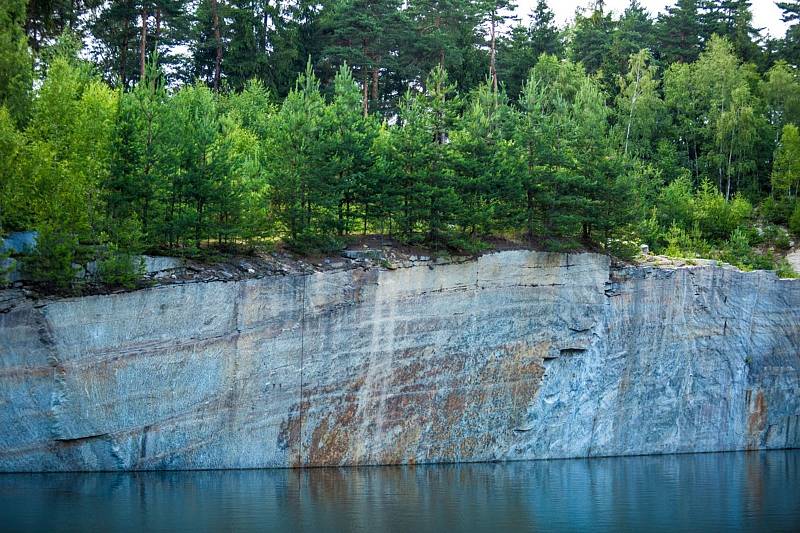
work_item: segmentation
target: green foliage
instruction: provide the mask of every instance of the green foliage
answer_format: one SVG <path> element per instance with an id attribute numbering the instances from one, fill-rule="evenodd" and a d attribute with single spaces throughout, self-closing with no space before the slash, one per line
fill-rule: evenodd
<path id="1" fill-rule="evenodd" d="M 696 60 L 701 50 L 701 31 L 697 0 L 677 0 L 674 5 L 667 7 L 665 13 L 660 16 L 655 28 L 658 53 L 665 64 L 679 63 L 690 63 Z"/>
<path id="2" fill-rule="evenodd" d="M 773 190 L 782 195 L 795 198 L 800 190 L 800 130 L 793 124 L 788 124 L 783 127 L 780 143 L 776 151 L 771 179 Z"/>
<path id="3" fill-rule="evenodd" d="M 746 230 L 742 228 L 738 228 L 732 233 L 730 238 L 726 244 L 722 249 L 720 256 L 722 260 L 738 267 L 743 270 L 759 270 L 774 269 L 776 265 L 774 257 L 770 254 L 763 254 L 750 247 L 750 238 Z"/>
<path id="4" fill-rule="evenodd" d="M 437 66 L 426 79 L 426 90 L 421 93 L 407 93 L 401 106 L 400 118 L 401 126 L 393 131 L 381 146 L 379 157 L 383 168 L 393 170 L 387 178 L 394 192 L 389 200 L 397 210 L 397 221 L 401 235 L 408 241 L 425 240 L 435 247 L 447 246 L 453 237 L 453 226 L 461 209 L 461 200 L 456 192 L 447 137 L 454 117 L 453 86 L 449 82 L 445 71 Z M 420 232 L 424 227 L 427 235 Z"/>
<path id="5" fill-rule="evenodd" d="M 564 52 L 563 35 L 555 23 L 555 16 L 545 0 L 538 0 L 531 14 L 530 24 L 526 26 L 521 24 L 513 27 L 509 35 L 500 39 L 498 57 L 498 68 L 500 79 L 506 89 L 509 98 L 515 102 L 518 98 L 527 79 L 530 70 L 536 63 L 542 54 L 557 56 L 562 56 Z"/>
<path id="6" fill-rule="evenodd" d="M 617 97 L 617 134 L 625 155 L 634 154 L 643 158 L 651 157 L 655 149 L 659 128 L 665 123 L 664 104 L 658 90 L 657 69 L 650 64 L 651 60 L 650 54 L 646 49 L 630 56 L 628 75 L 619 78 L 620 93 Z"/>
<path id="7" fill-rule="evenodd" d="M 774 248 L 781 251 L 787 251 L 791 248 L 789 236 L 784 229 L 774 225 L 768 224 L 763 228 L 763 232 L 760 239 L 766 246 Z"/>
<path id="8" fill-rule="evenodd" d="M 5 106 L 13 119 L 19 123 L 24 123 L 27 119 L 33 80 L 33 61 L 28 49 L 24 28 L 26 19 L 26 0 L 4 0 L 0 10 L 0 107 Z"/>
<path id="9" fill-rule="evenodd" d="M 77 236 L 59 227 L 46 223 L 42 223 L 37 227 L 38 233 L 37 245 L 34 251 L 23 258 L 23 268 L 32 281 L 51 286 L 63 292 L 75 287 L 77 270 L 75 266 L 78 259 L 79 244 Z"/>
<path id="10" fill-rule="evenodd" d="M 694 219 L 695 211 L 695 200 L 691 181 L 688 177 L 684 176 L 677 179 L 665 187 L 660 193 L 656 203 L 659 222 L 664 228 L 674 224 L 680 227 L 685 228 L 691 227 Z"/>
<path id="11" fill-rule="evenodd" d="M 10 251 L 0 250 L 0 287 L 3 287 L 9 284 L 9 279 L 8 275 L 11 271 L 15 265 L 15 261 L 11 257 Z"/>
<path id="12" fill-rule="evenodd" d="M 795 279 L 800 278 L 800 273 L 796 272 L 790 263 L 784 258 L 777 262 L 775 266 L 775 270 L 776 274 L 779 278 L 786 279 Z"/>
<path id="13" fill-rule="evenodd" d="M 272 135 L 267 144 L 268 158 L 272 186 L 271 202 L 278 224 L 292 242 L 315 239 L 320 235 L 322 226 L 329 222 L 334 201 L 324 177 L 324 173 L 320 171 L 324 166 L 321 134 L 324 130 L 323 124 L 325 103 L 319 91 L 319 83 L 313 72 L 309 61 L 305 73 L 298 81 L 294 90 L 289 93 L 280 110 L 272 119 Z"/>
<path id="14" fill-rule="evenodd" d="M 105 284 L 111 286 L 118 286 L 130 289 L 136 288 L 137 284 L 144 274 L 145 267 L 143 258 L 139 255 L 136 255 L 129 252 L 123 251 L 116 244 L 110 243 L 102 256 L 97 263 L 97 274 L 100 281 Z"/>
<path id="15" fill-rule="evenodd" d="M 696 224 L 688 231 L 673 223 L 664 237 L 667 244 L 665 255 L 672 257 L 691 258 L 705 256 L 709 254 L 711 247 L 703 237 L 698 225 Z"/>
<path id="16" fill-rule="evenodd" d="M 731 202 L 726 201 L 723 195 L 709 181 L 704 181 L 697 192 L 694 217 L 704 234 L 713 240 L 721 241 L 726 239 L 744 224 L 752 214 L 752 205 L 745 199 L 737 195 Z"/>
<path id="17" fill-rule="evenodd" d="M 96 260 L 97 268 L 97 278 L 101 283 L 111 286 L 117 286 L 129 289 L 135 288 L 142 278 L 145 271 L 145 265 L 142 257 L 143 243 L 144 238 L 140 222 L 134 214 L 126 219 L 109 221 L 108 232 L 101 235 L 102 244 L 100 253 Z"/>
<path id="18" fill-rule="evenodd" d="M 722 4 L 680 0 L 655 22 L 637 0 L 619 15 L 606 11 L 601 1 L 562 32 L 544 0 L 537 2 L 531 24 L 506 31 L 510 1 L 356 0 L 278 6 L 240 0 L 186 4 L 156 1 L 140 9 L 112 2 L 97 6 L 89 19 L 81 3 L 62 13 L 91 34 L 89 50 L 81 50 L 81 35 L 69 31 L 56 41 L 53 32 L 24 17 L 18 0 L 0 10 L 0 222 L 7 230 L 42 228 L 44 247 L 27 262 L 42 282 L 49 277 L 63 288 L 74 284 L 72 264 L 98 260 L 98 277 L 107 284 L 134 287 L 141 274 L 136 258 L 144 249 L 210 258 L 220 250 L 285 243 L 302 252 L 337 251 L 350 234 L 382 233 L 440 250 L 478 251 L 491 236 L 521 237 L 549 249 L 591 248 L 630 258 L 642 240 L 656 251 L 685 256 L 722 256 L 746 268 L 759 268 L 773 259 L 753 247 L 786 248 L 786 235 L 768 225 L 762 238 L 756 233 L 752 204 L 758 204 L 758 217 L 798 231 L 795 211 L 800 161 L 800 83 L 791 62 L 773 62 L 753 46 L 750 4 L 744 0 Z M 23 24 L 39 29 L 27 39 L 37 53 L 36 71 L 24 39 Z M 171 53 L 180 41 L 193 52 L 184 66 Z M 222 54 L 217 85 L 217 53 Z"/>
<path id="19" fill-rule="evenodd" d="M 794 199 L 787 197 L 782 197 L 776 198 L 772 196 L 768 196 L 763 200 L 759 206 L 759 215 L 765 220 L 774 224 L 787 224 L 794 208 L 795 203 Z"/>
<path id="20" fill-rule="evenodd" d="M 793 211 L 791 216 L 788 221 L 789 229 L 796 237 L 800 238 L 800 201 L 795 203 L 795 207 Z"/>

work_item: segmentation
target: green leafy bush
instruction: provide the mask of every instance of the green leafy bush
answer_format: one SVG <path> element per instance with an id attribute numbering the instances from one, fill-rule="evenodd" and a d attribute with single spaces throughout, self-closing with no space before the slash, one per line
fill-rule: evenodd
<path id="1" fill-rule="evenodd" d="M 107 285 L 114 286 L 118 286 L 130 289 L 135 288 L 144 274 L 145 269 L 144 260 L 140 255 L 121 250 L 117 245 L 112 243 L 108 246 L 103 258 L 98 261 L 97 274 L 100 281 Z"/>
<path id="2" fill-rule="evenodd" d="M 703 237 L 698 225 L 696 222 L 691 231 L 686 231 L 676 224 L 673 224 L 664 236 L 667 246 L 664 253 L 668 256 L 673 257 L 692 258 L 710 255 L 711 247 Z"/>
<path id="3" fill-rule="evenodd" d="M 793 212 L 789 220 L 789 229 L 795 236 L 800 237 L 800 201 L 797 201 Z"/>
<path id="4" fill-rule="evenodd" d="M 693 195 L 693 186 L 690 178 L 684 175 L 669 184 L 660 194 L 657 201 L 657 210 L 659 221 L 663 227 L 668 227 L 674 223 L 681 227 L 690 227 L 695 213 L 695 199 Z"/>
<path id="5" fill-rule="evenodd" d="M 6 263 L 10 258 L 10 253 L 2 250 L 0 250 L 0 287 L 8 285 L 9 281 L 8 275 L 12 268 L 13 263 Z"/>
<path id="6" fill-rule="evenodd" d="M 784 251 L 790 249 L 790 240 L 786 231 L 778 226 L 771 224 L 769 224 L 764 227 L 762 236 L 759 240 L 768 246 Z M 751 243 L 755 242 L 751 238 Z"/>
<path id="7" fill-rule="evenodd" d="M 61 290 L 75 286 L 77 269 L 73 266 L 76 261 L 79 245 L 77 236 L 61 229 L 48 224 L 42 224 L 38 229 L 37 245 L 34 251 L 26 256 L 23 261 L 25 272 L 33 281 L 53 286 Z"/>
<path id="8" fill-rule="evenodd" d="M 775 271 L 777 275 L 781 278 L 788 279 L 794 279 L 800 277 L 788 261 L 784 258 L 778 262 L 775 266 Z"/>
<path id="9" fill-rule="evenodd" d="M 723 241 L 729 238 L 735 230 L 747 222 L 752 213 L 752 205 L 744 198 L 738 195 L 729 202 L 724 197 L 710 181 L 704 180 L 697 191 L 695 207 L 696 205 L 695 219 L 699 222 L 700 228 L 705 236 L 714 241 Z"/>
<path id="10" fill-rule="evenodd" d="M 763 200 L 759 207 L 759 215 L 765 220 L 774 224 L 787 224 L 793 212 L 794 204 L 790 198 L 784 197 L 776 199 L 771 196 Z"/>

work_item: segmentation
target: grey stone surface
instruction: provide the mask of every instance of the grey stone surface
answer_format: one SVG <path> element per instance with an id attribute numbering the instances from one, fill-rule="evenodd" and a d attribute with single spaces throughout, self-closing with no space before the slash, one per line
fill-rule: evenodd
<path id="1" fill-rule="evenodd" d="M 27 231 L 23 232 L 15 232 L 11 233 L 1 240 L 0 251 L 8 252 L 21 253 L 35 249 L 38 236 L 38 232 L 34 231 Z"/>
<path id="2" fill-rule="evenodd" d="M 786 258 L 789 263 L 795 271 L 795 272 L 800 273 L 800 250 L 795 250 L 787 255 Z"/>
<path id="3" fill-rule="evenodd" d="M 160 286 L 129 293 L 47 301 L 27 300 L 21 291 L 0 290 L 0 471 L 182 469 L 504 460 L 793 447 L 800 446 L 800 281 L 778 279 L 770 272 L 745 273 L 711 266 L 664 269 L 642 266 L 613 271 L 606 256 L 508 251 L 461 263 L 404 268 L 333 271 L 245 280 Z"/>
<path id="4" fill-rule="evenodd" d="M 155 274 L 161 272 L 173 270 L 183 267 L 183 262 L 180 258 L 161 256 L 142 256 L 144 261 L 145 271 L 148 274 Z"/>

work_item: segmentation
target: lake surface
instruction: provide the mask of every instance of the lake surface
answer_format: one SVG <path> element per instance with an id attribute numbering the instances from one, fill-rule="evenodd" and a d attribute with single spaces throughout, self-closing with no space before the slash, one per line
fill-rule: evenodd
<path id="1" fill-rule="evenodd" d="M 391 531 L 406 532 L 443 531 L 800 531 L 800 450 L 784 451 L 433 466 L 344 468 L 338 469 L 77 474 L 0 474 L 0 531 L 160 531 L 169 532 L 236 531 Z"/>

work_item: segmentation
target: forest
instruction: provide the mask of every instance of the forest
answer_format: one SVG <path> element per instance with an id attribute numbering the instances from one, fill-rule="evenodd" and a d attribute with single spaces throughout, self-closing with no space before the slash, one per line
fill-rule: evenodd
<path id="1" fill-rule="evenodd" d="M 636 0 L 620 13 L 609 12 L 602 0 L 592 2 L 561 28 L 545 0 L 539 0 L 531 13 L 521 13 L 512 0 L 195 0 L 5 0 L 0 7 L 0 233 L 37 230 L 37 249 L 18 258 L 32 279 L 63 288 L 76 286 L 74 264 L 97 261 L 100 279 L 111 285 L 134 286 L 141 275 L 140 253 L 198 256 L 286 246 L 299 253 L 333 253 L 353 235 L 380 234 L 437 251 L 478 252 L 492 236 L 513 239 L 547 250 L 594 249 L 622 258 L 633 257 L 642 242 L 658 253 L 681 258 L 716 258 L 746 269 L 772 268 L 794 275 L 782 257 L 792 238 L 800 238 L 800 0 L 776 1 L 790 27 L 783 38 L 766 37 L 754 24 L 750 0 L 679 0 L 655 17 Z"/>

